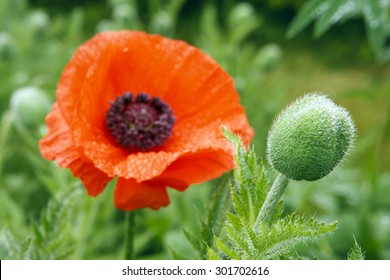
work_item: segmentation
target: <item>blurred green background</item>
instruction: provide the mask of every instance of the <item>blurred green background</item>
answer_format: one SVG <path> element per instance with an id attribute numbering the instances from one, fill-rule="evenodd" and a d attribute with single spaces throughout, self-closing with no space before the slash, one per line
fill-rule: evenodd
<path id="1" fill-rule="evenodd" d="M 323 92 L 350 111 L 356 123 L 358 135 L 355 145 L 347 160 L 330 175 L 317 182 L 294 182 L 288 187 L 284 197 L 286 213 L 294 211 L 328 221 L 339 220 L 339 225 L 335 234 L 316 244 L 309 244 L 298 249 L 298 254 L 309 258 L 332 259 L 345 259 L 355 239 L 365 252 L 367 259 L 390 259 L 390 66 L 389 61 L 390 1 L 358 0 L 365 6 L 354 5 L 352 10 L 346 10 L 346 1 L 318 1 L 288 0 L 266 1 L 169 0 L 165 1 L 151 0 L 0 0 L 0 259 L 122 259 L 124 250 L 124 213 L 113 207 L 113 183 L 97 198 L 88 197 L 79 180 L 73 178 L 69 171 L 41 158 L 37 145 L 39 140 L 46 132 L 44 118 L 55 98 L 56 84 L 64 67 L 77 47 L 100 31 L 124 29 L 141 30 L 187 41 L 208 53 L 228 71 L 235 81 L 250 122 L 256 133 L 253 144 L 266 165 L 265 146 L 267 132 L 276 114 L 291 101 L 307 92 Z M 215 181 L 193 186 L 184 193 L 170 192 L 172 204 L 158 212 L 147 209 L 139 210 L 137 216 L 136 254 L 139 259 L 171 259 L 169 247 L 190 257 L 193 253 L 182 232 L 183 227 L 197 234 L 197 217 L 203 213 Z M 329 5 L 320 13 L 318 7 L 324 3 Z M 266 169 L 270 179 L 274 177 L 273 171 Z"/>

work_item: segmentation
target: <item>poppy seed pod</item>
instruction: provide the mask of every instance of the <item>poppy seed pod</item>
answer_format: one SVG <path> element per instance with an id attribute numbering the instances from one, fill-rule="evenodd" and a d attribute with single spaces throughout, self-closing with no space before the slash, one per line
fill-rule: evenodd
<path id="1" fill-rule="evenodd" d="M 321 178 L 329 174 L 342 159 L 349 149 L 354 140 L 355 134 L 355 127 L 351 118 L 347 110 L 337 105 L 327 97 L 323 95 L 314 93 L 305 95 L 289 106 L 276 118 L 269 132 L 267 143 L 267 154 L 268 160 L 272 167 L 287 177 L 294 180 L 302 180 L 313 181 Z"/>

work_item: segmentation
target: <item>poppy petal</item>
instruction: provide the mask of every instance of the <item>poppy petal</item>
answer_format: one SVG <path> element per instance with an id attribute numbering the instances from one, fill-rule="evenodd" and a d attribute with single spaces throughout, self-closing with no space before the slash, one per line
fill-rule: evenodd
<path id="1" fill-rule="evenodd" d="M 128 211 L 133 210 L 140 208 L 150 208 L 154 210 L 158 210 L 161 207 L 169 205 L 169 198 L 165 187 L 153 186 L 143 183 L 139 183 L 132 179 L 128 179 L 128 180 L 119 177 L 114 194 L 115 198 L 115 206 L 120 209 Z"/>
<path id="2" fill-rule="evenodd" d="M 53 106 L 51 112 L 47 115 L 46 120 L 48 130 L 48 134 L 44 138 L 40 140 L 39 145 L 40 150 L 43 157 L 49 160 L 53 160 L 57 162 L 60 166 L 64 168 L 68 167 L 70 163 L 79 158 L 79 154 L 74 148 L 69 127 L 65 121 L 61 113 L 57 101 Z"/>
<path id="3" fill-rule="evenodd" d="M 182 157 L 193 155 L 200 153 L 208 154 L 208 150 L 215 150 L 224 155 L 216 158 L 229 162 L 225 163 L 221 162 L 221 165 L 232 167 L 232 157 L 225 154 L 231 154 L 230 143 L 223 137 L 220 124 L 216 123 L 202 128 L 190 127 L 183 129 L 182 133 L 172 136 L 167 142 L 161 150 L 155 150 L 147 152 L 128 153 L 126 150 L 116 147 L 102 131 L 92 127 L 80 117 L 76 122 L 79 126 L 80 133 L 74 136 L 79 139 L 85 155 L 94 163 L 96 167 L 107 173 L 111 177 L 118 176 L 127 179 L 132 178 L 139 182 L 150 180 L 162 174 L 166 168 Z M 243 131 L 236 125 L 232 125 L 238 132 L 242 132 L 244 140 L 252 138 L 252 130 Z M 213 168 L 205 169 L 205 178 L 215 178 Z M 237 124 L 243 124 L 238 121 Z"/>
<path id="4" fill-rule="evenodd" d="M 84 163 L 81 159 L 77 159 L 71 163 L 69 167 L 73 175 L 81 179 L 89 195 L 96 197 L 98 195 L 104 190 L 107 184 L 112 178 L 108 177 L 105 173 L 96 168 L 92 163 Z"/>
<path id="5" fill-rule="evenodd" d="M 80 118 L 75 123 L 78 127 L 75 134 L 75 138 L 81 146 L 86 157 L 92 161 L 96 167 L 107 173 L 111 177 L 117 176 L 127 179 L 133 178 L 140 182 L 151 179 L 162 173 L 165 168 L 175 160 L 179 155 L 179 153 L 169 153 L 162 151 L 154 152 L 156 151 L 145 152 L 129 153 L 124 149 L 117 147 L 111 142 L 109 141 L 107 136 L 99 130 L 90 126 Z"/>
<path id="6" fill-rule="evenodd" d="M 95 68 L 97 67 L 95 62 L 99 61 L 102 63 L 108 63 L 110 57 L 106 57 L 106 59 L 100 59 L 102 44 L 99 39 L 99 36 L 95 36 L 95 40 L 91 40 L 77 49 L 70 61 L 66 66 L 62 74 L 56 90 L 56 96 L 62 113 L 66 122 L 70 124 L 72 121 L 75 113 L 75 109 L 80 100 L 80 92 L 86 82 L 86 78 L 92 76 Z"/>
<path id="7" fill-rule="evenodd" d="M 233 163 L 232 154 L 222 150 L 212 150 L 207 150 L 190 154 L 182 157 L 177 160 L 170 165 L 166 169 L 158 178 L 151 180 L 150 184 L 168 186 L 176 189 L 182 192 L 192 184 L 202 183 L 220 176 L 225 172 L 233 167 Z"/>
<path id="8" fill-rule="evenodd" d="M 81 179 L 87 190 L 89 195 L 96 196 L 103 191 L 106 185 L 112 178 L 108 177 L 105 173 L 99 170 L 91 163 L 86 162 L 82 160 L 79 153 L 76 149 L 73 144 L 70 130 L 68 125 L 65 121 L 58 106 L 58 102 L 53 105 L 52 111 L 47 116 L 46 121 L 49 133 L 38 143 L 43 157 L 49 160 L 55 160 L 61 167 L 65 168 L 69 167 L 74 176 L 78 177 Z"/>

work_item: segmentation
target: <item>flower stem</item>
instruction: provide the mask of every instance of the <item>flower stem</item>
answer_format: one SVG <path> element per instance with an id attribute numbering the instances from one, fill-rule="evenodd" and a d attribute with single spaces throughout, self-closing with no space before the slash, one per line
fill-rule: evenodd
<path id="1" fill-rule="evenodd" d="M 127 211 L 125 217 L 126 217 L 125 236 L 125 258 L 126 260 L 130 260 L 134 259 L 134 245 L 135 225 L 135 212 L 133 211 Z"/>
<path id="2" fill-rule="evenodd" d="M 279 173 L 266 197 L 265 201 L 257 217 L 254 228 L 257 229 L 260 225 L 261 221 L 263 221 L 268 225 L 270 224 L 273 214 L 274 211 L 284 191 L 288 184 L 289 180 L 287 177 L 280 173 Z"/>

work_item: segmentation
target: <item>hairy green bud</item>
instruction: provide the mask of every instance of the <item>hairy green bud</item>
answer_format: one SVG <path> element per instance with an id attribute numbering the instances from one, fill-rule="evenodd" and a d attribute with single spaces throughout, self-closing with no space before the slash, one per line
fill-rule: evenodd
<path id="1" fill-rule="evenodd" d="M 315 94 L 308 94 L 299 99 L 286 108 L 275 120 L 270 130 L 267 143 L 267 157 L 272 167 L 287 177 L 294 180 L 302 180 L 313 181 L 321 178 L 329 174 L 342 159 L 349 149 L 355 138 L 355 127 L 351 118 L 347 110 L 337 105 L 327 97 L 323 95 L 314 93 Z"/>

